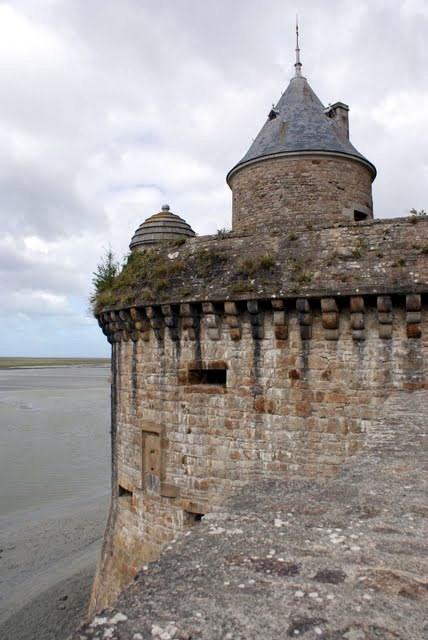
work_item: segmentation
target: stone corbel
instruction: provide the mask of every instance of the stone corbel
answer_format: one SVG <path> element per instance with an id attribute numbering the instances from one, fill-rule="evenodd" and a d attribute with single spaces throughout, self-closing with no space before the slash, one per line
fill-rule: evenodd
<path id="1" fill-rule="evenodd" d="M 421 312 L 422 306 L 420 294 L 410 294 L 406 296 L 406 332 L 408 338 L 413 338 L 420 339 L 422 334 L 421 327 Z"/>
<path id="2" fill-rule="evenodd" d="M 149 334 L 150 327 L 149 322 L 146 316 L 142 310 L 133 307 L 129 310 L 130 324 L 130 332 L 131 340 L 136 343 L 140 338 L 149 340 L 149 335 L 143 335 L 144 331 L 145 331 Z"/>
<path id="3" fill-rule="evenodd" d="M 194 310 L 191 304 L 187 303 L 181 303 L 180 306 L 180 316 L 182 319 L 182 327 L 185 334 L 189 340 L 195 340 L 197 335 L 196 326 L 196 320 Z"/>
<path id="4" fill-rule="evenodd" d="M 224 304 L 225 319 L 225 323 L 229 328 L 229 332 L 231 339 L 236 341 L 241 339 L 242 334 L 240 326 L 239 316 L 239 312 L 236 302 L 226 301 Z"/>
<path id="5" fill-rule="evenodd" d="M 322 321 L 322 325 L 324 329 L 325 338 L 328 340 L 339 340 L 339 316 L 337 304 L 335 298 L 322 298 L 321 301 Z"/>
<path id="6" fill-rule="evenodd" d="M 213 340 L 220 340 L 221 336 L 221 325 L 220 318 L 215 307 L 213 303 L 209 302 L 203 302 L 202 305 L 202 310 L 204 315 L 205 321 L 208 331 L 208 337 Z"/>
<path id="7" fill-rule="evenodd" d="M 310 304 L 308 300 L 304 298 L 301 298 L 296 300 L 297 317 L 300 330 L 300 336 L 302 340 L 308 340 L 312 338 L 312 329 L 313 317 L 311 311 Z"/>
<path id="8" fill-rule="evenodd" d="M 377 307 L 379 326 L 379 337 L 382 339 L 392 339 L 392 323 L 393 319 L 392 308 L 392 300 L 390 296 L 377 296 Z"/>
<path id="9" fill-rule="evenodd" d="M 160 308 L 153 306 L 147 306 L 146 311 L 147 317 L 149 320 L 150 325 L 154 332 L 157 339 L 163 340 L 164 336 L 164 331 L 165 327 L 161 313 Z"/>
<path id="10" fill-rule="evenodd" d="M 147 342 L 150 338 L 150 324 L 149 320 L 146 315 L 142 309 L 138 309 L 134 307 L 130 309 L 130 316 L 134 324 L 134 330 L 131 335 L 131 339 L 133 340 L 138 337 L 142 340 Z"/>
<path id="11" fill-rule="evenodd" d="M 253 339 L 264 339 L 263 315 L 260 309 L 259 302 L 256 300 L 248 300 L 247 303 L 247 309 L 250 314 L 250 318 L 252 334 Z"/>
<path id="12" fill-rule="evenodd" d="M 363 296 L 352 296 L 350 299 L 351 327 L 352 331 L 352 336 L 353 340 L 360 341 L 365 340 L 365 304 Z"/>
<path id="13" fill-rule="evenodd" d="M 288 336 L 288 331 L 287 318 L 284 303 L 284 301 L 280 299 L 272 299 L 271 301 L 273 316 L 273 321 L 275 336 L 276 340 L 287 340 Z"/>
<path id="14" fill-rule="evenodd" d="M 171 340 L 174 341 L 178 341 L 180 337 L 179 334 L 179 319 L 178 314 L 174 312 L 172 305 L 162 305 L 161 308 L 165 325 L 168 328 Z"/>

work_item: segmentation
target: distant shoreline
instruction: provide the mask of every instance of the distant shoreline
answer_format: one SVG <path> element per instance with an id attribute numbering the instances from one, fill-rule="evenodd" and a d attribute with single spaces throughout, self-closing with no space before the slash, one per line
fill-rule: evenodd
<path id="1" fill-rule="evenodd" d="M 78 366 L 85 367 L 92 366 L 97 366 L 101 367 L 110 366 L 110 358 L 53 358 L 9 357 L 0 357 L 0 369 L 31 369 L 51 367 L 57 367 Z"/>

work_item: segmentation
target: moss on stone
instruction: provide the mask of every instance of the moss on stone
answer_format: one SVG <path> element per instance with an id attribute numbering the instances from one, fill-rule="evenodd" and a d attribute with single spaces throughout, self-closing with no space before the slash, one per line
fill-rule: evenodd
<path id="1" fill-rule="evenodd" d="M 295 295 L 318 296 L 327 289 L 347 296 L 357 288 L 362 292 L 385 287 L 386 283 L 397 293 L 407 290 L 420 290 L 421 284 L 426 281 L 427 268 L 423 261 L 418 266 L 418 283 L 408 266 L 428 251 L 428 247 L 421 242 L 428 219 L 420 217 L 416 228 L 405 219 L 373 222 L 364 226 L 366 238 L 362 238 L 361 228 L 356 225 L 299 231 L 299 241 L 291 244 L 287 235 L 258 234 L 253 236 L 233 234 L 225 238 L 214 236 L 196 238 L 180 246 L 172 247 L 171 243 L 162 243 L 147 251 L 132 254 L 111 285 L 96 296 L 94 310 L 97 316 L 104 310 L 157 304 L 225 300 L 231 296 L 251 293 L 259 299 L 269 298 L 273 295 L 286 297 Z M 358 258 L 358 269 L 344 269 L 343 260 Z M 342 247 L 348 254 L 343 255 L 333 247 Z M 393 281 L 390 276 L 392 263 L 395 265 Z"/>
<path id="2" fill-rule="evenodd" d="M 230 293 L 239 295 L 240 294 L 252 292 L 254 289 L 254 287 L 252 283 L 248 281 L 239 280 L 231 285 L 230 288 Z"/>
<path id="3" fill-rule="evenodd" d="M 169 281 L 173 276 L 184 270 L 185 266 L 184 262 L 180 260 L 165 259 L 164 252 L 149 250 L 144 252 L 133 252 L 128 257 L 127 262 L 121 271 L 112 282 L 111 286 L 96 297 L 94 308 L 94 313 L 98 313 L 103 307 L 121 304 L 131 304 L 135 302 L 136 290 L 141 289 L 138 297 L 148 302 L 152 301 L 159 293 L 167 289 Z"/>
<path id="4" fill-rule="evenodd" d="M 207 249 L 201 248 L 194 254 L 192 262 L 195 269 L 195 275 L 206 278 L 212 275 L 214 268 L 227 260 L 227 256 L 222 252 L 215 249 Z"/>
<path id="5" fill-rule="evenodd" d="M 262 255 L 244 259 L 238 263 L 238 273 L 248 276 L 253 276 L 263 271 L 270 271 L 274 268 L 275 264 L 275 257 L 271 252 L 266 254 Z"/>

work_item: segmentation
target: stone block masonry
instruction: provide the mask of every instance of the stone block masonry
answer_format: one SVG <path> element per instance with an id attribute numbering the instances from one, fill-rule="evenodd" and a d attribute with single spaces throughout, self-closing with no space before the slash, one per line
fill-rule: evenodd
<path id="1" fill-rule="evenodd" d="M 385 399 L 395 389 L 415 390 L 427 387 L 427 362 L 422 358 L 427 346 L 428 318 L 426 303 L 419 294 L 394 295 L 272 299 L 157 305 L 103 313 L 99 320 L 113 347 L 113 430 L 114 444 L 112 513 L 92 597 L 91 610 L 96 611 L 107 605 L 130 582 L 140 566 L 156 558 L 169 542 L 243 485 L 265 478 L 312 478 L 316 480 L 334 476 L 344 461 L 361 448 L 366 425 L 376 417 Z"/>
<path id="2" fill-rule="evenodd" d="M 368 167 L 355 160 L 314 155 L 313 157 L 292 157 L 272 158 L 245 166 L 232 175 L 230 183 L 233 193 L 232 211 L 233 219 L 233 230 L 238 232 L 270 229 L 280 227 L 284 232 L 299 225 L 310 225 L 319 226 L 320 222 L 337 223 L 353 219 L 354 211 L 359 211 L 369 219 L 373 217 L 372 211 L 373 207 L 371 191 L 372 173 Z"/>

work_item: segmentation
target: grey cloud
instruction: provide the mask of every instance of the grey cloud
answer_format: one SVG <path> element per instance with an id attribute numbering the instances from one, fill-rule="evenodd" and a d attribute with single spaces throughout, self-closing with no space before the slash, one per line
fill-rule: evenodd
<path id="1" fill-rule="evenodd" d="M 26 37 L 18 47 L 10 33 L 11 52 L 3 40 L 0 70 L 5 91 L 0 104 L 0 215 L 2 230 L 14 235 L 13 247 L 1 255 L 4 297 L 14 291 L 36 288 L 59 295 L 87 295 L 97 258 L 109 243 L 122 255 L 136 226 L 166 201 L 200 233 L 212 232 L 230 222 L 230 192 L 224 181 L 227 171 L 244 155 L 263 124 L 272 102 L 276 102 L 293 72 L 295 3 L 273 0 L 267 7 L 257 0 L 201 2 L 182 0 L 176 3 L 141 0 L 13 0 L 0 3 L 0 12 L 6 8 Z M 388 0 L 332 0 L 327 4 L 318 0 L 299 2 L 303 71 L 322 102 L 346 101 L 351 107 L 351 138 L 356 147 L 378 166 L 379 177 L 375 186 L 375 212 L 380 216 L 403 215 L 408 207 L 427 208 L 428 193 L 423 171 L 428 146 L 427 133 L 415 115 L 428 85 L 428 9 L 419 0 L 396 0 L 393 10 Z M 406 124 L 389 127 L 383 121 L 386 98 L 408 109 Z M 30 252 L 20 243 L 23 236 L 33 235 L 46 242 L 52 254 L 49 260 Z"/>
<path id="2" fill-rule="evenodd" d="M 43 165 L 37 165 L 11 161 L 7 163 L 5 159 L 0 159 L 0 215 L 3 221 L 3 229 L 13 232 L 18 236 L 25 235 L 38 234 L 45 238 L 79 235 L 86 229 L 95 227 L 102 223 L 102 212 L 89 209 L 87 204 L 77 192 L 74 185 L 75 176 L 64 174 L 58 175 L 54 167 L 50 170 L 41 170 Z"/>
<path id="3" fill-rule="evenodd" d="M 11 295 L 17 292 L 30 292 L 36 289 L 46 291 L 56 295 L 66 294 L 70 295 L 83 296 L 87 294 L 90 274 L 76 272 L 76 268 L 68 268 L 61 264 L 60 259 L 56 262 L 46 260 L 42 261 L 38 256 L 31 256 L 15 247 L 4 248 L 0 244 L 0 295 L 2 299 L 2 306 L 3 310 L 8 308 Z"/>

